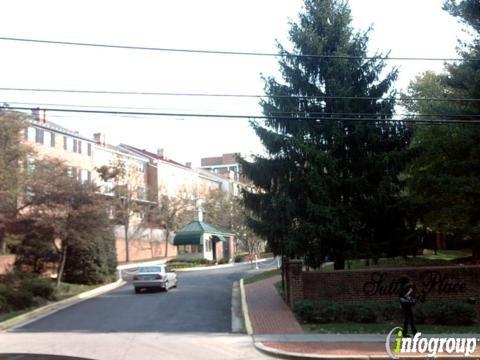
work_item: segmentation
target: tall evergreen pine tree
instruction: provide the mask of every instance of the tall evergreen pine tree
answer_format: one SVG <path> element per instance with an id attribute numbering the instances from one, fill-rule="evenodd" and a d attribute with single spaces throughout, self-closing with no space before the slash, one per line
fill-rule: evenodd
<path id="1" fill-rule="evenodd" d="M 383 253 L 392 254 L 409 250 L 399 241 L 406 235 L 405 208 L 400 200 L 398 175 L 405 163 L 405 150 L 409 140 L 409 132 L 403 124 L 390 122 L 394 105 L 391 87 L 398 74 L 394 69 L 381 78 L 386 63 L 378 59 L 367 59 L 368 32 L 358 33 L 352 29 L 350 10 L 346 1 L 326 0 L 305 0 L 305 10 L 300 16 L 299 22 L 291 25 L 290 36 L 295 54 L 346 55 L 352 58 L 293 56 L 279 44 L 279 51 L 283 55 L 280 64 L 283 82 L 270 78 L 265 79 L 268 99 L 262 103 L 264 114 L 269 118 L 264 122 L 253 122 L 253 127 L 266 149 L 268 156 L 257 156 L 254 162 L 242 161 L 244 173 L 256 186 L 256 191 L 244 193 L 246 206 L 256 215 L 248 221 L 253 230 L 265 237 L 274 251 L 292 257 L 302 255 L 310 266 L 316 267 L 328 256 L 334 259 L 336 269 L 344 268 L 345 259 L 362 256 L 377 258 Z M 374 100 L 339 100 L 331 97 L 372 97 Z"/>

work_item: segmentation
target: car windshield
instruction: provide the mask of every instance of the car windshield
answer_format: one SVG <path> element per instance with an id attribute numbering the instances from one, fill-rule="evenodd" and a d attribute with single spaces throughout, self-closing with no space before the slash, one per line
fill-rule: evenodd
<path id="1" fill-rule="evenodd" d="M 138 270 L 139 273 L 155 273 L 162 272 L 162 268 L 158 266 L 153 266 L 149 267 L 140 267 Z"/>

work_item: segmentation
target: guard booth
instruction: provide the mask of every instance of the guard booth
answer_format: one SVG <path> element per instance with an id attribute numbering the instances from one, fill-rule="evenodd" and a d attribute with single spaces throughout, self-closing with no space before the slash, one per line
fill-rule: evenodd
<path id="1" fill-rule="evenodd" d="M 234 243 L 235 234 L 227 229 L 200 221 L 196 220 L 188 224 L 176 231 L 173 243 L 177 248 L 177 254 L 179 258 L 192 259 L 205 259 L 217 262 L 224 258 L 228 262 L 233 261 L 235 248 Z"/>

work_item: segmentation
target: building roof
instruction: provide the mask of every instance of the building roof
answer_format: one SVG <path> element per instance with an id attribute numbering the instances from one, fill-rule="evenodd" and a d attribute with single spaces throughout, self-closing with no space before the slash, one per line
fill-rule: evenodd
<path id="1" fill-rule="evenodd" d="M 211 180 L 219 182 L 223 182 L 230 179 L 226 176 L 223 176 L 223 174 L 217 174 L 210 171 L 199 168 L 197 168 L 197 173 L 198 171 L 199 176 L 210 179 Z"/>
<path id="2" fill-rule="evenodd" d="M 68 135 L 76 137 L 82 140 L 87 141 L 92 143 L 96 143 L 95 142 L 94 140 L 81 135 L 80 135 L 78 131 L 74 131 L 61 126 L 54 122 L 49 121 L 43 122 L 36 121 L 35 119 L 31 118 L 30 119 L 30 124 L 33 126 L 55 131 L 55 132 L 60 133 L 64 135 Z"/>
<path id="3" fill-rule="evenodd" d="M 181 228 L 176 231 L 176 235 L 187 233 L 205 233 L 223 235 L 229 236 L 231 235 L 235 235 L 233 232 L 227 229 L 214 225 L 199 221 L 194 221 Z"/>
<path id="4" fill-rule="evenodd" d="M 125 144 L 121 144 L 120 146 L 147 157 L 152 159 L 164 161 L 184 168 L 186 169 L 190 169 L 191 171 L 191 168 L 183 164 L 177 162 L 173 160 L 167 159 L 155 153 L 148 151 L 144 149 L 140 149 L 130 145 Z"/>
<path id="5" fill-rule="evenodd" d="M 220 241 L 224 242 L 228 241 L 223 236 L 231 236 L 235 234 L 229 230 L 223 228 L 218 226 L 199 221 L 193 221 L 180 229 L 176 231 L 175 236 L 173 241 L 174 245 L 203 245 L 203 234 L 206 233 L 211 234 L 213 241 Z"/>

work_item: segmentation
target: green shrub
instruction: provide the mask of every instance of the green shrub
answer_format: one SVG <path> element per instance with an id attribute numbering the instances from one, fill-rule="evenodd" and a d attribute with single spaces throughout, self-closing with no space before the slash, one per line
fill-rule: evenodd
<path id="1" fill-rule="evenodd" d="M 18 290 L 8 289 L 4 296 L 5 299 L 9 307 L 13 310 L 22 310 L 31 307 L 33 304 L 33 294 L 25 290 Z"/>
<path id="2" fill-rule="evenodd" d="M 243 262 L 244 259 L 244 255 L 236 255 L 234 259 L 234 262 L 237 263 Z"/>
<path id="3" fill-rule="evenodd" d="M 11 308 L 6 299 L 6 298 L 3 297 L 3 295 L 0 295 L 0 314 L 8 312 L 12 309 Z"/>
<path id="4" fill-rule="evenodd" d="M 301 300 L 296 302 L 294 307 L 294 311 L 303 322 L 318 323 L 347 322 L 362 323 L 393 322 L 399 323 L 403 323 L 403 312 L 399 303 L 362 303 L 340 304 L 330 301 Z M 416 322 L 420 324 L 452 325 L 467 326 L 475 324 L 478 317 L 474 306 L 469 304 L 457 302 L 455 303 L 436 303 L 420 304 L 414 307 L 414 314 Z"/>
<path id="5" fill-rule="evenodd" d="M 315 319 L 313 319 L 314 307 L 314 302 L 311 300 L 300 300 L 296 302 L 295 302 L 293 311 L 305 322 L 311 322 Z"/>
<path id="6" fill-rule="evenodd" d="M 314 303 L 313 316 L 313 321 L 317 323 L 329 323 L 337 321 L 340 317 L 341 311 L 341 305 L 337 304 L 333 302 L 325 301 L 318 301 Z"/>
<path id="7" fill-rule="evenodd" d="M 219 264 L 228 264 L 228 258 L 223 258 L 219 260 L 218 263 Z"/>
<path id="8" fill-rule="evenodd" d="M 91 285 L 105 283 L 114 279 L 116 272 L 116 259 L 115 240 L 112 229 L 109 227 L 108 218 L 98 220 L 105 221 L 105 228 L 101 231 L 97 230 L 94 234 L 87 230 L 84 234 L 79 234 L 77 238 L 72 238 L 68 247 L 64 273 L 62 280 L 70 283 Z M 104 216 L 103 214 L 98 216 Z"/>
<path id="9" fill-rule="evenodd" d="M 476 322 L 477 316 L 476 310 L 474 306 L 466 303 L 454 302 L 456 303 L 432 303 L 424 304 L 418 307 L 415 312 L 416 317 L 422 319 L 425 323 L 443 325 L 466 325 L 464 326 L 472 325 Z"/>
<path id="10" fill-rule="evenodd" d="M 396 303 L 390 303 L 386 304 L 382 304 L 381 309 L 381 316 L 383 320 L 388 322 L 392 321 L 396 321 L 397 322 L 402 320 L 403 318 L 402 310 L 400 304 Z"/>
<path id="11" fill-rule="evenodd" d="M 361 323 L 376 323 L 378 315 L 381 313 L 382 307 L 377 304 L 370 304 L 364 303 L 366 304 L 361 304 L 357 305 L 356 313 L 356 317 L 355 321 Z"/>
<path id="12" fill-rule="evenodd" d="M 369 323 L 374 323 L 384 321 L 397 321 L 402 320 L 400 306 L 395 304 L 363 303 L 341 304 L 331 301 L 323 301 L 301 300 L 296 303 L 294 309 L 295 313 L 305 322 L 321 323 L 344 322 Z"/>
<path id="13" fill-rule="evenodd" d="M 49 300 L 54 300 L 54 292 L 55 290 L 51 280 L 44 278 L 38 278 L 36 279 L 32 279 L 26 280 L 21 283 L 21 288 L 29 292 L 34 296 Z"/>

